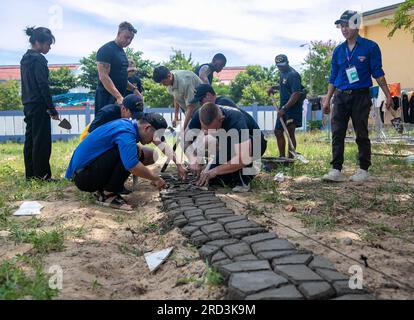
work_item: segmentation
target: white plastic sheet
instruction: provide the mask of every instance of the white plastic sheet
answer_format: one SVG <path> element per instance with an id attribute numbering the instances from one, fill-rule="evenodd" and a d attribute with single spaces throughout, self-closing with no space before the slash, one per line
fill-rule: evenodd
<path id="1" fill-rule="evenodd" d="M 150 270 L 150 272 L 155 272 L 168 258 L 171 254 L 174 248 L 172 247 L 156 252 L 154 252 L 146 253 L 144 256 L 147 264 Z"/>
<path id="2" fill-rule="evenodd" d="M 16 216 L 30 216 L 39 215 L 41 212 L 41 210 L 44 206 L 37 202 L 36 202 L 26 201 L 28 202 L 24 202 L 20 207 L 13 215 Z"/>

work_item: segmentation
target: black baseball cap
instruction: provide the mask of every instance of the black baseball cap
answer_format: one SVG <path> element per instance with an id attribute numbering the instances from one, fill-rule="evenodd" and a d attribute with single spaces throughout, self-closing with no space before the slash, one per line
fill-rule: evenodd
<path id="1" fill-rule="evenodd" d="M 289 64 L 288 57 L 286 55 L 282 54 L 278 55 L 277 55 L 275 59 L 276 66 L 281 67 L 285 66 Z"/>
<path id="2" fill-rule="evenodd" d="M 210 94 L 216 95 L 216 94 L 212 86 L 208 84 L 199 84 L 195 89 L 195 93 L 194 98 L 189 102 L 192 104 L 201 103 L 202 99 L 206 96 L 207 93 L 212 93 Z"/>
<path id="3" fill-rule="evenodd" d="M 123 106 L 129 110 L 130 110 L 132 115 L 134 119 L 138 119 L 142 114 L 144 107 L 143 101 L 141 97 L 134 94 L 129 94 L 131 95 L 126 96 L 123 101 Z"/>
<path id="4" fill-rule="evenodd" d="M 355 25 L 359 25 L 359 21 L 358 21 L 361 17 L 361 15 L 356 11 L 351 10 L 347 10 L 341 15 L 340 19 L 339 19 L 335 21 L 335 25 L 343 24 L 348 24 L 352 21 Z"/>
<path id="5" fill-rule="evenodd" d="M 166 121 L 162 115 L 157 113 L 144 113 L 142 120 L 145 121 L 151 125 L 151 126 L 157 130 L 167 129 L 168 125 Z"/>

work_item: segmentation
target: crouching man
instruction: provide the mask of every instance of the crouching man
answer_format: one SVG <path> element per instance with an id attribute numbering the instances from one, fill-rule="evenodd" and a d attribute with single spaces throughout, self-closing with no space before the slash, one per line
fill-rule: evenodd
<path id="1" fill-rule="evenodd" d="M 189 125 L 190 130 L 185 137 L 191 142 L 186 142 L 185 150 L 190 163 L 190 167 L 192 171 L 199 175 L 198 186 L 205 187 L 211 184 L 224 184 L 232 187 L 234 192 L 248 192 L 250 189 L 250 182 L 254 177 L 256 172 L 253 166 L 253 161 L 259 160 L 266 150 L 267 146 L 267 142 L 256 121 L 246 112 L 237 108 L 231 107 L 221 106 L 211 103 L 207 103 L 200 108 L 194 115 Z M 197 155 L 197 151 L 188 135 L 196 135 L 199 130 L 206 136 L 206 144 L 211 144 L 211 136 L 216 136 L 218 145 L 214 150 L 215 157 L 203 170 Z"/>
<path id="2" fill-rule="evenodd" d="M 132 208 L 120 195 L 130 174 L 139 177 L 150 180 L 152 185 L 160 189 L 166 186 L 165 181 L 150 170 L 146 166 L 153 164 L 155 157 L 154 150 L 141 146 L 153 143 L 159 147 L 176 163 L 177 159 L 170 148 L 165 148 L 162 136 L 168 124 L 160 114 L 144 114 L 140 120 L 121 119 L 110 122 L 99 127 L 89 134 L 75 150 L 66 173 L 66 178 L 71 179 L 80 190 L 86 192 L 94 192 L 98 204 L 130 212 Z M 176 165 L 180 176 L 185 177 L 186 171 L 180 163 Z M 137 146 L 138 141 L 141 145 Z"/>

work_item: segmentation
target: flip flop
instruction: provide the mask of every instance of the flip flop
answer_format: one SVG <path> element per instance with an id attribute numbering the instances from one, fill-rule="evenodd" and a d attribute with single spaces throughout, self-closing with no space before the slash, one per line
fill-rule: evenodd
<path id="1" fill-rule="evenodd" d="M 127 212 L 133 211 L 132 207 L 123 199 L 121 195 L 113 193 L 106 195 L 102 192 L 98 192 L 98 193 L 94 195 L 98 197 L 97 198 L 96 202 L 97 204 L 102 206 L 124 211 L 129 211 Z"/>

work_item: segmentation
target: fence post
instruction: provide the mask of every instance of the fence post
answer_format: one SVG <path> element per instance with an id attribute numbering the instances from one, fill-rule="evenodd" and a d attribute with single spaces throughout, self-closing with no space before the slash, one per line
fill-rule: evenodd
<path id="1" fill-rule="evenodd" d="M 85 128 L 91 121 L 91 111 L 90 102 L 88 98 L 85 109 Z"/>
<path id="2" fill-rule="evenodd" d="M 258 124 L 258 106 L 256 102 L 254 102 L 252 106 L 253 108 L 253 117 Z"/>

